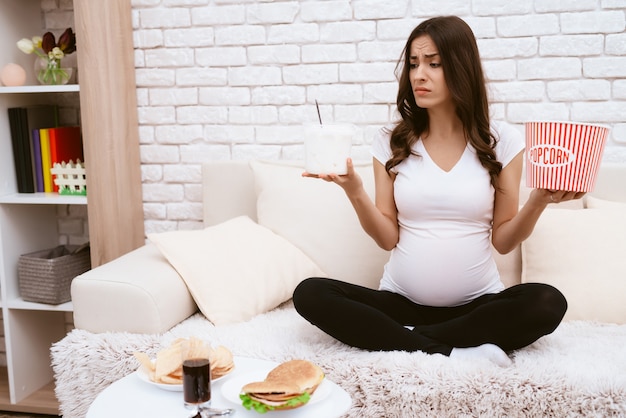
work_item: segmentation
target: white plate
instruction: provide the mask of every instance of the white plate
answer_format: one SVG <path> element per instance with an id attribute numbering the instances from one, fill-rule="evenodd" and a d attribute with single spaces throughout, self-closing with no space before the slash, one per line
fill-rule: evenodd
<path id="1" fill-rule="evenodd" d="M 183 389 L 182 384 L 170 384 L 158 383 L 151 380 L 146 372 L 140 367 L 135 373 L 141 380 L 151 385 L 159 388 L 164 390 L 173 391 L 178 391 L 182 392 Z"/>
<path id="2" fill-rule="evenodd" d="M 155 382 L 150 379 L 148 374 L 144 370 L 141 366 L 135 373 L 141 380 L 152 385 L 164 390 L 182 392 L 183 390 L 183 384 L 168 384 Z M 234 368 L 229 373 L 220 377 L 216 379 L 211 379 L 212 383 L 218 382 L 227 377 L 228 377 Z"/>
<path id="3" fill-rule="evenodd" d="M 241 392 L 241 388 L 248 383 L 258 381 L 264 380 L 270 370 L 263 369 L 259 369 L 239 375 L 233 377 L 223 384 L 222 389 L 222 394 L 225 399 L 237 405 L 242 405 L 242 402 L 239 396 Z M 308 403 L 304 407 L 308 405 L 315 404 L 324 400 L 331 394 L 332 388 L 331 384 L 325 378 L 311 397 Z M 278 413 L 282 411 L 274 411 Z"/>

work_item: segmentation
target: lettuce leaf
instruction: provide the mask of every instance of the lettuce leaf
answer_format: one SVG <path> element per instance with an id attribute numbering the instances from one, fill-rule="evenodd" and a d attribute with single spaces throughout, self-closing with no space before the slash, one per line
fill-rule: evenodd
<path id="1" fill-rule="evenodd" d="M 246 394 L 240 394 L 239 396 L 242 401 L 242 405 L 245 409 L 249 410 L 254 409 L 257 413 L 263 414 L 276 409 L 281 409 L 280 405 L 277 407 L 268 405 L 253 399 Z M 284 405 L 286 406 L 295 407 L 306 404 L 310 400 L 310 396 L 308 392 L 304 392 L 302 395 L 293 398 L 286 401 Z"/>

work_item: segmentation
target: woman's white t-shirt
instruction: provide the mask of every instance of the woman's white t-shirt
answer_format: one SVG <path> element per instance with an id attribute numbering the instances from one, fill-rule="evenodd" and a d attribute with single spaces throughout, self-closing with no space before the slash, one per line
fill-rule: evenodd
<path id="1" fill-rule="evenodd" d="M 419 139 L 412 149 L 419 155 L 411 155 L 392 170 L 396 175 L 394 183 L 394 197 L 398 212 L 399 240 L 391 252 L 389 261 L 385 266 L 379 289 L 401 294 L 418 304 L 433 306 L 455 306 L 464 304 L 486 293 L 496 293 L 504 289 L 492 253 L 490 238 L 493 217 L 494 191 L 488 172 L 481 164 L 473 147 L 468 144 L 459 160 L 451 170 L 446 172 L 432 161 Z M 497 159 L 505 166 L 524 148 L 523 135 L 510 125 L 492 123 L 492 131 L 498 140 L 495 150 Z M 388 130 L 382 130 L 372 143 L 372 155 L 384 165 L 391 156 Z"/>

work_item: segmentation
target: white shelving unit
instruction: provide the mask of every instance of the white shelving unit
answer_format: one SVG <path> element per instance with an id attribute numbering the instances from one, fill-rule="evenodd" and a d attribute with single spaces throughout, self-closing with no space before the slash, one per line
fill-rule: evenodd
<path id="1" fill-rule="evenodd" d="M 34 57 L 18 50 L 15 44 L 19 38 L 43 34 L 41 4 L 51 4 L 40 0 L 0 0 L 0 68 L 12 61 L 25 68 L 28 75 L 25 87 L 0 87 L 0 305 L 2 310 L 7 366 L 0 369 L 0 410 L 52 414 L 58 413 L 49 351 L 51 344 L 65 337 L 65 319 L 72 311 L 72 303 L 57 306 L 25 302 L 20 298 L 17 277 L 17 263 L 21 254 L 56 246 L 58 242 L 57 217 L 59 205 L 87 205 L 92 268 L 107 262 L 145 244 L 143 220 L 137 106 L 135 90 L 133 38 L 131 0 L 77 1 L 73 3 L 74 30 L 78 32 L 79 44 L 76 54 L 81 85 L 39 86 L 32 72 Z M 81 123 L 90 203 L 85 197 L 38 193 L 20 195 L 17 191 L 7 108 L 31 104 L 63 102 L 68 94 L 81 108 Z M 110 45 L 110 39 L 115 39 L 114 48 L 101 48 Z M 98 50 L 97 54 L 84 52 Z"/>
<path id="2" fill-rule="evenodd" d="M 2 310 L 6 359 L 6 371 L 0 370 L 0 410 L 8 410 L 38 413 L 58 414 L 58 404 L 54 395 L 53 375 L 50 363 L 50 346 L 64 337 L 66 333 L 66 313 L 73 311 L 71 302 L 58 305 L 50 305 L 27 302 L 20 297 L 17 270 L 18 259 L 21 254 L 54 247 L 59 243 L 57 223 L 58 205 L 87 205 L 87 197 L 75 196 L 61 196 L 55 193 L 18 194 L 7 108 L 11 107 L 53 102 L 59 93 L 79 94 L 80 87 L 76 85 L 54 86 L 40 86 L 34 78 L 32 68 L 34 56 L 22 53 L 14 44 L 20 38 L 43 34 L 40 0 L 3 0 L 0 4 L 0 38 L 4 43 L 0 49 L 0 68 L 10 62 L 15 62 L 24 67 L 28 75 L 26 86 L 14 87 L 0 87 L 0 301 Z"/>

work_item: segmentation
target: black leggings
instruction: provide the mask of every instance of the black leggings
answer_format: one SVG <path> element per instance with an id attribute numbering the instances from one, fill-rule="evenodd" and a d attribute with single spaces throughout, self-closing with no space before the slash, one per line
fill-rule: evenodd
<path id="1" fill-rule="evenodd" d="M 449 355 L 453 347 L 472 347 L 491 342 L 508 352 L 528 345 L 557 328 L 565 313 L 568 304 L 561 292 L 549 285 L 537 283 L 522 284 L 510 287 L 497 294 L 486 294 L 464 305 L 453 307 L 435 307 L 419 305 L 396 293 L 371 289 L 336 280 L 324 278 L 309 278 L 300 283 L 294 291 L 293 300 L 297 312 L 314 325 L 335 338 L 351 346 L 374 351 L 404 350 Z M 404 326 L 413 326 L 412 331 Z"/>

